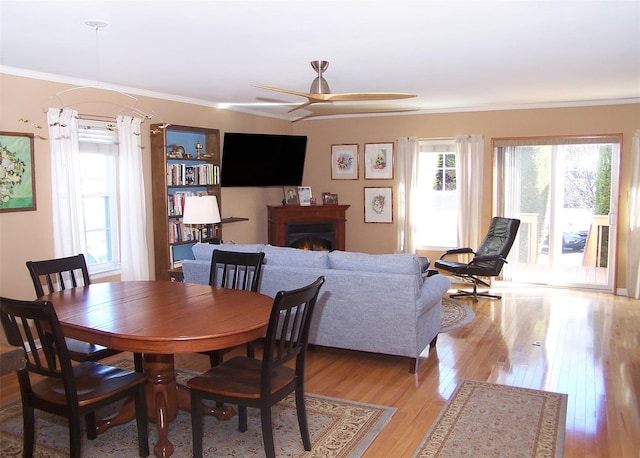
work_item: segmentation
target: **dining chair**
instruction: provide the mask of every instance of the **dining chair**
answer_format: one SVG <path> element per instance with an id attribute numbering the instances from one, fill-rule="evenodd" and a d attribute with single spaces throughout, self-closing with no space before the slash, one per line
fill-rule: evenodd
<path id="1" fill-rule="evenodd" d="M 311 442 L 308 430 L 304 397 L 304 372 L 310 324 L 318 295 L 325 278 L 321 276 L 314 282 L 300 289 L 278 292 L 275 296 L 267 329 L 262 360 L 240 356 L 235 357 L 188 381 L 191 397 L 193 457 L 202 457 L 203 417 L 202 401 L 205 399 L 238 405 L 239 431 L 243 432 L 247 431 L 247 407 L 260 408 L 264 448 L 267 458 L 275 457 L 271 407 L 294 391 L 298 423 L 305 451 L 311 451 Z M 294 359 L 295 363 L 293 368 L 285 364 Z"/>
<path id="2" fill-rule="evenodd" d="M 33 457 L 35 438 L 35 408 L 69 419 L 70 457 L 81 457 L 82 433 L 81 419 L 84 414 L 86 420 L 89 438 L 96 438 L 95 411 L 104 406 L 133 396 L 135 403 L 135 412 L 138 434 L 138 452 L 141 457 L 149 456 L 146 405 L 145 376 L 138 372 L 125 370 L 88 361 L 73 365 L 59 321 L 52 303 L 48 301 L 22 301 L 0 297 L 0 319 L 9 345 L 22 348 L 26 357 L 25 366 L 16 370 L 21 394 L 23 417 L 23 457 Z"/>
<path id="3" fill-rule="evenodd" d="M 213 251 L 211 265 L 209 285 L 234 289 L 239 289 L 256 292 L 258 291 L 263 262 L 265 256 L 265 252 L 241 252 L 222 250 L 217 249 Z M 213 351 L 200 352 L 208 355 L 210 359 L 210 366 L 214 367 L 222 363 L 224 350 L 211 350 Z M 255 352 L 253 342 L 246 343 L 247 349 L 247 356 L 254 357 Z"/>
<path id="4" fill-rule="evenodd" d="M 90 284 L 90 278 L 84 254 L 74 256 L 37 261 L 27 261 L 26 265 L 30 273 L 37 297 L 41 297 L 48 294 L 71 287 L 76 287 Z M 71 359 L 78 362 L 97 361 L 122 352 L 92 343 L 67 338 L 66 341 Z M 134 364 L 137 372 L 142 372 L 142 355 L 134 352 Z M 47 294 L 43 287 L 43 281 L 47 287 Z"/>

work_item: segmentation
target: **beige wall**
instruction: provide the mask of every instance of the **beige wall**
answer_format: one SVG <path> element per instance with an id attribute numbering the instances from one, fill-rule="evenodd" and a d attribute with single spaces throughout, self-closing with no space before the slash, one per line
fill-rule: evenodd
<path id="1" fill-rule="evenodd" d="M 304 181 L 317 197 L 324 191 L 337 193 L 341 204 L 349 204 L 346 246 L 348 250 L 375 253 L 393 252 L 396 244 L 396 224 L 364 224 L 363 219 L 363 186 L 391 186 L 395 182 L 388 180 L 364 180 L 360 163 L 360 180 L 330 180 L 330 144 L 359 143 L 361 159 L 365 142 L 394 142 L 399 136 L 436 137 L 452 137 L 458 134 L 482 134 L 485 139 L 486 163 L 484 175 L 488 190 L 482 215 L 486 226 L 491 216 L 491 137 L 619 133 L 624 135 L 620 208 L 625 209 L 629 179 L 628 165 L 633 132 L 640 127 L 640 104 L 595 107 L 418 115 L 384 116 L 301 121 L 296 123 L 221 110 L 203 106 L 149 98 L 139 97 L 141 108 L 155 112 L 162 121 L 174 124 L 214 128 L 224 131 L 303 134 L 309 136 Z M 41 259 L 53 256 L 50 165 L 48 140 L 35 137 L 35 151 L 37 211 L 0 213 L 0 294 L 11 297 L 29 299 L 34 295 L 24 263 L 30 259 Z M 69 86 L 57 83 L 0 74 L 0 131 L 29 132 L 48 138 L 44 109 L 56 101 L 51 96 Z M 223 229 L 223 239 L 244 243 L 267 242 L 266 205 L 278 205 L 282 199 L 282 190 L 278 188 L 224 188 L 222 194 L 222 217 L 239 216 L 248 217 L 250 221 L 227 224 Z M 618 288 L 626 287 L 626 239 L 622 234 L 619 240 Z M 114 116 L 114 109 L 98 103 L 86 103 L 76 108 L 82 113 Z M 144 156 L 146 200 L 149 225 L 151 222 L 150 160 L 147 152 Z M 147 226 L 150 263 L 153 263 L 151 226 Z M 148 123 L 144 123 L 143 146 L 149 151 Z M 19 122 L 20 117 L 42 125 L 43 129 L 35 129 L 28 123 Z M 105 99 L 102 93 L 89 94 L 87 101 Z M 619 227 L 625 227 L 626 217 L 621 215 Z M 440 253 L 428 253 L 433 258 Z"/>
<path id="2" fill-rule="evenodd" d="M 490 140 L 497 137 L 524 137 L 589 134 L 623 133 L 621 169 L 621 190 L 619 198 L 619 230 L 628 227 L 628 219 L 624 212 L 627 206 L 630 172 L 629 168 L 632 138 L 636 129 L 640 128 L 640 104 L 615 105 L 573 108 L 537 109 L 437 114 L 382 116 L 366 118 L 353 118 L 318 120 L 294 123 L 294 134 L 309 135 L 308 156 L 305 167 L 305 184 L 311 186 L 314 193 L 329 191 L 339 194 L 339 202 L 352 205 L 347 213 L 348 223 L 346 246 L 348 250 L 381 253 L 392 252 L 396 246 L 396 224 L 364 224 L 363 187 L 368 186 L 390 186 L 390 180 L 363 180 L 363 164 L 360 164 L 360 179 L 356 181 L 344 180 L 331 180 L 330 169 L 330 154 L 331 144 L 358 143 L 362 160 L 364 143 L 391 142 L 402 136 L 415 136 L 419 138 L 453 137 L 460 134 L 480 134 L 484 136 L 485 146 L 485 166 L 483 172 L 485 187 L 484 205 L 482 211 L 484 227 L 488 227 L 492 212 L 492 167 L 493 157 Z M 627 241 L 623 229 L 619 235 L 619 256 L 617 266 L 617 288 L 626 288 L 626 263 Z M 425 252 L 432 259 L 436 259 L 441 253 Z M 394 205 L 398 198 L 394 194 Z"/>
<path id="3" fill-rule="evenodd" d="M 0 73 L 0 131 L 35 133 L 35 163 L 37 211 L 0 213 L 0 295 L 22 299 L 33 299 L 33 287 L 24 263 L 28 260 L 53 257 L 51 172 L 48 133 L 44 110 L 51 104 L 56 103 L 56 98 L 51 96 L 71 86 L 40 80 L 13 76 Z M 270 133 L 290 133 L 292 128 L 288 121 L 250 115 L 196 105 L 149 98 L 139 97 L 139 106 L 144 110 L 153 110 L 159 117 L 152 122 L 168 122 L 178 125 L 218 128 L 221 132 L 232 131 Z M 239 216 L 249 217 L 249 221 L 230 224 L 223 228 L 224 239 L 239 242 L 266 241 L 266 205 L 280 203 L 283 191 L 279 188 L 250 188 L 246 189 L 225 189 L 222 194 L 222 217 Z M 149 121 L 143 124 L 143 147 L 147 217 L 147 230 L 150 270 L 153 276 L 153 246 L 152 233 L 150 158 Z M 100 103 L 85 103 L 74 108 L 81 113 L 115 116 L 116 108 Z M 105 100 L 105 91 L 87 91 L 86 100 Z M 44 126 L 40 130 L 32 127 L 31 122 Z M 28 119 L 29 123 L 20 122 L 19 118 Z M 106 93 L 107 98 L 113 95 Z"/>

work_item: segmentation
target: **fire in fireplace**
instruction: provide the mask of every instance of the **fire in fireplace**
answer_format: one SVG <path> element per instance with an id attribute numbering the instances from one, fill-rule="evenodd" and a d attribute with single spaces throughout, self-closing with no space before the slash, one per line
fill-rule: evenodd
<path id="1" fill-rule="evenodd" d="M 312 223 L 286 223 L 286 246 L 302 249 L 317 251 L 329 251 L 334 249 L 335 231 L 335 222 L 316 222 Z"/>

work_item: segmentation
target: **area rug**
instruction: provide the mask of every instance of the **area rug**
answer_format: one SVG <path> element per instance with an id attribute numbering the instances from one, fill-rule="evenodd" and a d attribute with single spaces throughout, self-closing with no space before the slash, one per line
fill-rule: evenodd
<path id="1" fill-rule="evenodd" d="M 464 380 L 458 386 L 414 454 L 412 458 L 439 457 L 475 457 L 559 457 L 563 456 L 567 395 L 543 391 L 469 380 Z"/>
<path id="2" fill-rule="evenodd" d="M 278 456 L 297 457 L 360 457 L 373 441 L 395 413 L 396 408 L 354 402 L 311 394 L 306 394 L 307 415 L 313 449 L 309 452 L 304 451 L 298 427 L 294 398 L 289 396 L 272 408 L 275 449 Z M 248 429 L 245 433 L 238 432 L 237 416 L 228 421 L 219 421 L 213 417 L 205 417 L 203 444 L 204 457 L 264 457 L 259 410 L 249 408 Z M 137 437 L 135 420 L 127 424 L 110 429 L 91 442 L 85 438 L 81 455 L 88 457 L 137 457 Z M 65 420 L 36 410 L 36 457 L 68 457 L 68 429 Z M 14 401 L 0 407 L 0 457 L 22 457 L 22 415 L 20 401 Z M 191 420 L 189 412 L 180 411 L 176 419 L 170 423 L 169 438 L 175 447 L 174 458 L 192 457 Z M 155 424 L 149 422 L 149 439 L 151 454 L 157 438 L 157 429 Z M 183 383 L 195 374 L 178 368 L 176 376 L 179 382 Z M 132 361 L 122 360 L 111 364 L 132 369 Z M 110 415 L 118 406 L 99 411 L 99 417 Z"/>
<path id="3" fill-rule="evenodd" d="M 475 315 L 474 311 L 469 306 L 448 297 L 443 297 L 442 302 L 442 317 L 441 332 L 447 332 L 464 326 L 470 323 L 474 319 Z"/>

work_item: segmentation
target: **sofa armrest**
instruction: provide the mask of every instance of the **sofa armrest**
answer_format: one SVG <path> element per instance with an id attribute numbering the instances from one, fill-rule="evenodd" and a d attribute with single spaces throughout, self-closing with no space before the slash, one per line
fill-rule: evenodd
<path id="1" fill-rule="evenodd" d="M 426 278 L 420 289 L 420 293 L 416 301 L 417 314 L 423 313 L 436 303 L 441 300 L 444 295 L 449 289 L 451 284 L 450 279 L 446 276 L 437 274 Z"/>

